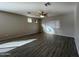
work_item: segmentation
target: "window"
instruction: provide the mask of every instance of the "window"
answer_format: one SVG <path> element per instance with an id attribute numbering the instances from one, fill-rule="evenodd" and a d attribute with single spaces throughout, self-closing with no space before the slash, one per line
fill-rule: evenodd
<path id="1" fill-rule="evenodd" d="M 59 20 L 53 20 L 51 21 L 50 21 L 42 23 L 43 31 L 46 33 L 51 34 L 55 34 L 56 31 L 60 28 L 60 24 Z"/>
<path id="2" fill-rule="evenodd" d="M 42 24 L 43 30 L 45 33 L 51 34 L 55 34 L 55 32 L 53 28 L 51 26 Z"/>
<path id="3" fill-rule="evenodd" d="M 38 23 L 38 20 L 35 20 L 35 23 Z"/>
<path id="4" fill-rule="evenodd" d="M 52 28 L 57 29 L 61 28 L 60 27 L 60 23 L 59 20 L 52 20 L 54 21 L 50 21 L 49 24 Z M 52 25 L 51 26 L 51 24 L 52 24 Z"/>
<path id="5" fill-rule="evenodd" d="M 28 18 L 27 21 L 28 23 L 32 23 L 32 18 Z"/>

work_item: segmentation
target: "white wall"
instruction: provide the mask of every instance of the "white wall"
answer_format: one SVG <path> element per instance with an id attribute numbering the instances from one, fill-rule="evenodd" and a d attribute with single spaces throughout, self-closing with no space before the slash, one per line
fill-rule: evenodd
<path id="1" fill-rule="evenodd" d="M 39 28 L 38 24 L 34 23 L 28 23 L 27 21 L 27 17 L 20 15 L 12 14 L 10 13 L 0 12 L 0 38 L 4 37 L 5 36 L 9 36 L 10 34 L 10 36 L 19 34 L 20 35 L 27 34 L 25 35 L 36 33 L 38 32 L 38 26 Z"/>
<path id="2" fill-rule="evenodd" d="M 53 21 L 58 20 L 60 24 L 59 26 L 61 27 L 57 29 L 53 29 L 55 30 L 55 34 L 58 35 L 66 36 L 73 37 L 74 37 L 74 30 L 75 32 L 74 27 L 74 12 L 69 12 L 71 13 L 67 13 L 62 15 L 49 18 L 43 19 L 42 24 L 47 24 L 47 25 L 51 24 L 53 27 Z"/>
<path id="3" fill-rule="evenodd" d="M 74 27 L 75 29 L 74 24 L 74 12 L 69 12 L 71 13 L 63 14 L 65 15 L 61 16 L 60 21 L 60 31 L 62 32 L 58 33 L 65 36 L 74 37 L 74 31 L 75 31 Z"/>
<path id="4" fill-rule="evenodd" d="M 75 21 L 74 19 L 75 25 L 75 41 L 78 53 L 79 55 L 79 2 L 76 6 L 75 11 Z"/>

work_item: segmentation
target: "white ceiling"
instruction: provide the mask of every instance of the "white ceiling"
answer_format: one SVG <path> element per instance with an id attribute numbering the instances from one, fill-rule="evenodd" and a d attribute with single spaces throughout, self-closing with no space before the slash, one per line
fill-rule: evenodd
<path id="1" fill-rule="evenodd" d="M 51 5 L 47 7 L 45 7 L 45 5 L 44 5 L 46 2 L 0 2 L 0 10 L 2 10 L 2 11 L 12 12 L 13 13 L 21 14 L 22 15 L 28 16 L 27 12 L 31 12 L 31 15 L 36 17 L 35 15 L 37 15 L 39 11 L 45 11 L 46 13 L 48 13 L 48 16 L 54 16 L 65 13 L 70 12 L 74 10 L 74 6 L 76 2 L 51 2 Z M 39 17 L 37 16 L 37 17 Z"/>

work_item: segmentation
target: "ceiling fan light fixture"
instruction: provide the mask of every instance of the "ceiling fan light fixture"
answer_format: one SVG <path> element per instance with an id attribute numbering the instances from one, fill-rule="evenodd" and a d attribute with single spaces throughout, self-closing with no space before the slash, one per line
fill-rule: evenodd
<path id="1" fill-rule="evenodd" d="M 40 15 L 41 19 L 42 18 L 46 17 L 44 15 Z"/>

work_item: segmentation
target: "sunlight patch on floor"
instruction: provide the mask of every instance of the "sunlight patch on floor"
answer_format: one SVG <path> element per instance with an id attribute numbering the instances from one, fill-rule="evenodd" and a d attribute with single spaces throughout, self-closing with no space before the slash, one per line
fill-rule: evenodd
<path id="1" fill-rule="evenodd" d="M 16 48 L 29 43 L 35 41 L 37 39 L 28 39 L 30 40 L 26 40 L 14 41 L 1 44 L 0 45 L 0 53 L 8 52 L 9 51 Z"/>

